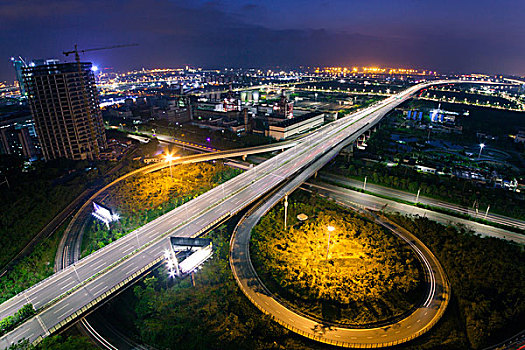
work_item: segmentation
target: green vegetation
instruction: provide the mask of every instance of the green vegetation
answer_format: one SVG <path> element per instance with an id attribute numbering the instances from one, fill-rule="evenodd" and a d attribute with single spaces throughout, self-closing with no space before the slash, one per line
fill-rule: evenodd
<path id="1" fill-rule="evenodd" d="M 297 192 L 291 198 L 289 218 L 293 225 L 287 230 L 283 230 L 284 210 L 280 205 L 268 213 L 254 229 L 251 242 L 252 260 L 260 276 L 269 288 L 301 311 L 329 321 L 356 325 L 379 322 L 401 315 L 411 309 L 421 296 L 420 281 L 422 277 L 417 259 L 406 243 L 382 227 L 351 211 L 340 207 L 327 200 Z M 294 217 L 301 213 L 308 215 L 309 219 L 302 224 Z M 328 250 L 328 229 L 329 225 L 335 228 L 330 235 L 330 246 Z"/>
<path id="2" fill-rule="evenodd" d="M 195 276 L 196 287 L 192 287 L 190 279 L 178 280 L 168 280 L 165 268 L 160 268 L 134 288 L 126 290 L 100 311 L 115 321 L 129 336 L 160 348 L 211 349 L 333 349 L 328 346 L 307 340 L 284 329 L 257 310 L 242 293 L 235 282 L 228 264 L 229 238 L 234 224 L 222 226 L 210 233 L 214 247 L 214 255 Z M 446 227 L 423 218 L 409 218 L 393 215 L 393 219 L 418 236 L 437 256 L 444 267 L 452 285 L 452 298 L 443 318 L 429 333 L 399 348 L 408 349 L 477 349 L 489 344 L 494 344 L 515 333 L 525 321 L 523 309 L 525 304 L 525 253 L 521 247 L 496 239 L 479 237 L 451 226 Z M 297 225 L 295 217 L 290 214 L 291 225 Z M 331 211 L 335 204 L 327 203 L 326 208 Z M 336 207 L 345 215 L 343 208 Z"/>
<path id="3" fill-rule="evenodd" d="M 0 258 L 0 263 L 2 267 L 20 251 L 45 225 L 77 196 L 99 175 L 97 170 L 87 171 L 83 170 L 88 166 L 86 162 L 50 162 L 45 164 L 36 164 L 34 170 L 30 172 L 21 172 L 21 165 L 10 166 L 5 163 L 9 160 L 3 155 L 0 159 L 0 174 L 3 169 L 9 179 L 10 188 L 3 184 L 0 193 L 0 244 L 2 251 Z"/>
<path id="4" fill-rule="evenodd" d="M 26 340 L 20 342 L 9 347 L 8 350 L 95 350 L 99 349 L 96 345 L 92 344 L 87 337 L 81 336 L 72 336 L 64 337 L 60 335 L 54 335 L 56 336 L 47 337 L 40 343 L 35 347 Z"/>
<path id="5" fill-rule="evenodd" d="M 53 274 L 54 264 L 56 252 L 62 235 L 67 224 L 67 222 L 51 236 L 42 241 L 29 255 L 21 259 L 12 269 L 8 270 L 4 276 L 0 279 L 0 304 L 42 280 Z"/>
<path id="6" fill-rule="evenodd" d="M 443 266 L 450 280 L 452 291 L 452 299 L 444 318 L 432 332 L 420 339 L 413 345 L 414 349 L 450 348 L 467 348 L 478 349 L 498 342 L 517 333 L 525 322 L 525 252 L 523 247 L 495 238 L 482 238 L 464 230 L 451 226 L 447 227 L 427 219 L 418 217 L 412 218 L 399 215 L 390 215 L 393 220 L 420 238 L 435 254 Z"/>
<path id="7" fill-rule="evenodd" d="M 415 206 L 426 209 L 446 214 L 452 216 L 473 221 L 500 228 L 514 232 L 521 233 L 525 233 L 525 231 L 517 227 L 502 224 L 483 219 L 481 216 L 476 218 L 466 214 L 453 210 L 435 206 L 428 205 L 421 203 L 416 203 L 398 198 L 377 193 L 352 186 L 351 186 L 346 183 L 337 181 L 324 180 L 320 183 L 332 184 L 331 185 L 345 188 L 359 192 L 369 194 L 377 197 L 382 198 L 404 204 Z"/>
<path id="8" fill-rule="evenodd" d="M 353 160 L 349 164 L 341 158 L 330 166 L 329 171 L 345 176 L 361 180 L 367 175 L 367 182 L 415 193 L 421 188 L 420 195 L 426 196 L 469 207 L 476 201 L 480 204 L 479 210 L 483 212 L 490 203 L 490 212 L 494 212 L 504 215 L 521 219 L 525 219 L 525 204 L 520 195 L 504 189 L 481 187 L 470 181 L 452 177 L 441 176 L 433 174 L 420 173 L 413 169 L 406 167 L 387 167 L 380 164 L 370 164 L 360 160 Z"/>
<path id="9" fill-rule="evenodd" d="M 23 321 L 35 314 L 35 310 L 32 304 L 28 303 L 23 306 L 13 315 L 0 320 L 0 336 L 8 332 L 13 329 L 19 324 Z"/>
<path id="10" fill-rule="evenodd" d="M 102 203 L 116 210 L 121 217 L 120 221 L 111 224 L 110 229 L 94 219 L 90 219 L 86 228 L 82 244 L 82 256 L 86 256 L 152 220 L 196 197 L 217 185 L 239 174 L 240 170 L 227 167 L 221 162 L 213 163 L 198 163 L 173 166 L 171 170 L 172 176 L 169 168 L 137 177 L 127 179 L 116 185 L 107 196 L 103 199 Z"/>
<path id="11" fill-rule="evenodd" d="M 304 339 L 286 330 L 256 309 L 239 289 L 232 275 L 228 260 L 229 246 L 229 238 L 232 228 L 223 225 L 210 233 L 209 237 L 213 239 L 214 255 L 195 275 L 195 287 L 192 286 L 190 278 L 173 280 L 168 278 L 165 268 L 160 268 L 134 288 L 125 291 L 116 297 L 115 301 L 103 307 L 102 313 L 109 317 L 130 336 L 161 349 L 244 349 L 255 350 L 278 349 L 324 349 L 322 345 Z"/>
<path id="12" fill-rule="evenodd" d="M 401 108 L 423 111 L 425 115 L 422 124 L 407 121 L 401 110 L 393 111 L 386 116 L 382 125 L 367 142 L 366 150 L 354 150 L 354 159 L 346 160 L 340 157 L 328 167 L 328 171 L 361 180 L 366 176 L 369 182 L 415 193 L 421 188 L 421 195 L 435 198 L 467 207 L 478 207 L 479 211 L 484 212 L 490 204 L 490 212 L 496 213 L 525 220 L 525 198 L 523 194 L 500 188 L 495 188 L 491 186 L 492 177 L 510 181 L 517 179 L 521 184 L 525 175 L 523 166 L 525 158 L 525 146 L 513 142 L 507 135 L 516 132 L 516 128 L 522 124 L 524 113 L 490 109 L 477 107 L 442 103 L 440 108 L 457 113 L 455 122 L 458 128 L 455 132 L 448 133 L 435 125 L 431 130 L 428 110 L 438 107 L 438 103 L 417 99 L 411 99 L 403 104 Z M 436 174 L 418 172 L 415 165 L 424 165 L 435 169 Z M 481 160 L 477 158 L 480 142 L 485 142 L 486 146 Z M 478 132 L 490 135 L 490 140 L 481 139 Z M 459 178 L 470 172 L 473 174 L 471 179 Z M 488 179 L 488 183 L 484 183 L 483 177 Z M 471 113 L 464 115 L 466 110 Z"/>

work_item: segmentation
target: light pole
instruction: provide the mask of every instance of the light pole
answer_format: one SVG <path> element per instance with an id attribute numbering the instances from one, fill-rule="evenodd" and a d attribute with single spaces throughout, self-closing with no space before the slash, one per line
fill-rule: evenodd
<path id="1" fill-rule="evenodd" d="M 284 214 L 284 228 L 286 231 L 287 225 L 287 215 L 288 199 L 288 195 L 285 195 L 284 208 L 285 209 Z"/>
<path id="2" fill-rule="evenodd" d="M 174 159 L 173 155 L 169 154 L 168 153 L 165 157 L 165 159 L 168 163 L 169 161 L 170 175 L 172 177 L 173 177 L 172 172 L 172 163 L 171 163 Z"/>
<path id="3" fill-rule="evenodd" d="M 416 197 L 416 202 L 415 200 L 416 204 L 419 202 L 420 189 L 419 187 Z"/>
<path id="4" fill-rule="evenodd" d="M 366 191 L 366 188 L 367 176 L 365 176 L 363 186 L 363 191 Z"/>
<path id="5" fill-rule="evenodd" d="M 478 157 L 478 160 L 481 156 L 482 151 L 485 146 L 485 145 L 486 144 L 482 143 L 479 145 L 480 149 Z"/>
<path id="6" fill-rule="evenodd" d="M 330 244 L 330 233 L 336 229 L 334 227 L 329 225 L 327 228 L 328 232 L 328 237 L 327 248 L 326 259 L 328 259 L 329 250 Z"/>

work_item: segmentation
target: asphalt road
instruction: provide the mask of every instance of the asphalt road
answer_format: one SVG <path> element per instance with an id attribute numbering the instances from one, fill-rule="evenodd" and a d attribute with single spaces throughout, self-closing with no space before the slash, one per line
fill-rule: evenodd
<path id="1" fill-rule="evenodd" d="M 168 244 L 168 235 L 184 237 L 192 237 L 197 236 L 218 222 L 235 214 L 258 199 L 263 195 L 331 151 L 338 150 L 354 140 L 368 128 L 374 125 L 389 111 L 406 100 L 416 91 L 428 85 L 437 84 L 433 82 L 416 86 L 321 128 L 299 141 L 295 147 L 289 149 L 261 164 L 162 216 L 44 280 L 0 305 L 0 319 L 13 314 L 26 303 L 32 303 L 39 311 L 38 315 L 32 318 L 0 338 L 0 347 L 6 347 L 24 337 L 32 341 L 49 334 L 49 330 L 78 315 L 79 311 L 135 273 L 161 257 Z"/>
<path id="2" fill-rule="evenodd" d="M 516 227 L 525 231 L 525 221 L 496 214 L 490 213 L 490 212 L 485 216 L 486 211 L 482 210 L 477 213 L 473 209 L 451 203 L 420 195 L 418 199 L 418 203 L 442 208 L 456 212 L 460 214 L 465 214 L 474 217 L 482 218 L 495 223 Z M 399 199 L 410 202 L 415 203 L 416 199 L 416 195 L 415 194 L 399 190 L 383 186 L 367 183 L 366 186 L 366 191 L 381 195 Z M 320 173 L 320 178 L 332 182 L 359 189 L 363 188 L 363 182 L 361 181 L 345 177 L 326 173 Z"/>
<path id="3" fill-rule="evenodd" d="M 314 189 L 321 194 L 328 196 L 338 201 L 345 203 L 353 203 L 374 210 L 380 210 L 386 205 L 385 211 L 398 212 L 405 214 L 423 216 L 446 225 L 451 224 L 455 225 L 460 224 L 480 235 L 494 237 L 511 241 L 521 244 L 525 244 L 525 235 L 509 231 L 491 226 L 445 214 L 382 198 L 356 191 L 325 183 L 309 183 L 304 185 Z"/>
<path id="4" fill-rule="evenodd" d="M 296 312 L 283 303 L 267 289 L 257 275 L 251 262 L 249 246 L 251 231 L 263 215 L 271 209 L 279 200 L 299 186 L 326 163 L 321 160 L 311 166 L 262 203 L 252 212 L 247 213 L 236 228 L 230 244 L 230 264 L 237 282 L 243 292 L 260 310 L 269 315 L 277 322 L 288 329 L 311 339 L 333 345 L 354 348 L 387 347 L 406 342 L 428 331 L 440 318 L 447 307 L 450 295 L 450 288 L 444 272 L 439 262 L 426 246 L 414 236 L 405 231 L 401 231 L 392 225 L 378 221 L 382 225 L 386 227 L 408 243 L 419 257 L 427 277 L 427 293 L 422 303 L 415 311 L 405 318 L 385 326 L 368 328 L 354 328 L 331 326 L 321 323 L 314 319 Z"/>

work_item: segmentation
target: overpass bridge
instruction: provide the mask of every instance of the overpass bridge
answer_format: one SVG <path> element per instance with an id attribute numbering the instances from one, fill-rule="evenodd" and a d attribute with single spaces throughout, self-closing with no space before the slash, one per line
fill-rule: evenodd
<path id="1" fill-rule="evenodd" d="M 364 109 L 321 128 L 296 142 L 294 146 L 274 157 L 154 220 L 114 242 L 58 272 L 0 305 L 0 319 L 12 315 L 24 305 L 31 302 L 37 310 L 37 314 L 0 338 L 0 348 L 7 347 L 26 337 L 30 342 L 36 342 L 60 329 L 77 318 L 159 262 L 163 259 L 163 252 L 168 244 L 168 236 L 187 237 L 197 237 L 218 223 L 229 218 L 256 201 L 277 186 L 319 160 L 325 164 L 331 159 L 324 156 L 334 149 L 339 149 L 351 143 L 364 132 L 378 123 L 385 114 L 408 99 L 418 90 L 432 85 L 448 83 L 453 81 L 436 81 L 417 85 Z"/>

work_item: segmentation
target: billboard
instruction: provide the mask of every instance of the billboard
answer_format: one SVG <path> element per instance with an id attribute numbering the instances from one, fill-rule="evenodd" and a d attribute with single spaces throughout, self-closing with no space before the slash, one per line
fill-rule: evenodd
<path id="1" fill-rule="evenodd" d="M 118 215 L 112 213 L 110 209 L 98 203 L 94 202 L 93 203 L 93 210 L 92 215 L 103 222 L 109 227 L 110 222 L 118 220 Z"/>

